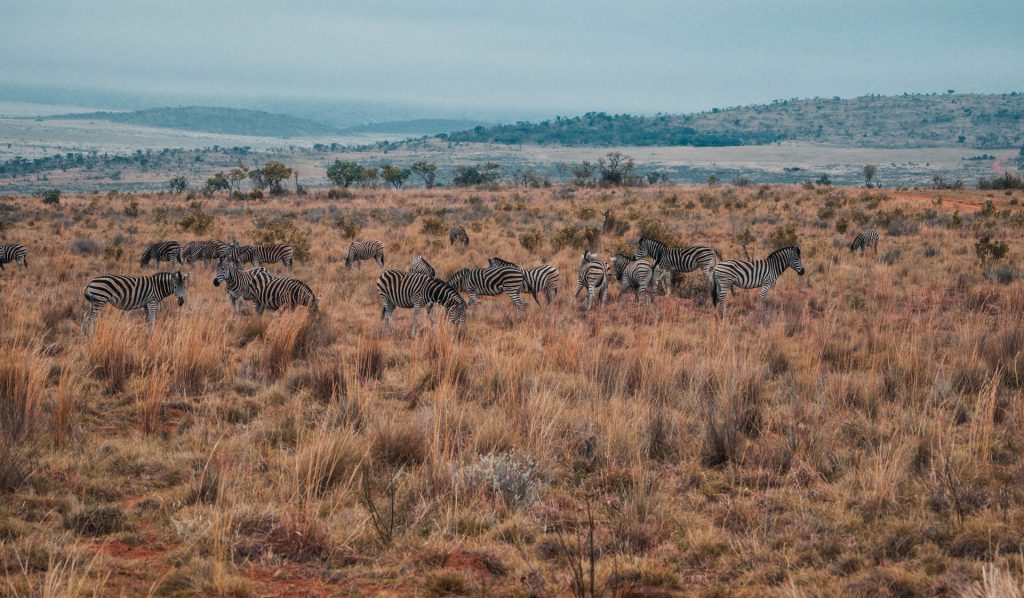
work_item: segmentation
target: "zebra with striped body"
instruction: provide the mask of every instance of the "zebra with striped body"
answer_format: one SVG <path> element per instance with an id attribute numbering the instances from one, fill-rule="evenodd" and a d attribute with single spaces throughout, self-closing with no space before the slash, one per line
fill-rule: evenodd
<path id="1" fill-rule="evenodd" d="M 146 321 L 149 326 L 153 326 L 161 301 L 172 294 L 177 296 L 179 306 L 184 304 L 188 274 L 163 272 L 152 275 L 135 277 L 111 275 L 100 276 L 91 279 L 84 289 L 84 297 L 90 304 L 84 316 L 82 330 L 84 335 L 91 335 L 95 327 L 95 322 L 100 312 L 107 302 L 124 311 L 139 309 L 146 309 Z"/>
<path id="2" fill-rule="evenodd" d="M 792 268 L 802 277 L 805 271 L 801 261 L 801 250 L 797 245 L 779 249 L 768 255 L 764 260 L 752 261 L 722 261 L 714 268 L 712 278 L 712 299 L 714 304 L 718 306 L 720 317 L 725 317 L 725 300 L 728 292 L 735 287 L 750 289 L 760 287 L 758 295 L 758 306 L 762 304 L 768 291 L 773 287 L 782 273 L 788 268 Z"/>
<path id="3" fill-rule="evenodd" d="M 201 260 L 204 266 L 208 265 L 208 260 L 219 260 L 225 257 L 229 254 L 229 245 L 223 241 L 217 240 L 209 240 L 205 241 L 192 241 L 186 244 L 182 249 L 182 257 L 183 261 L 191 266 L 197 261 Z"/>
<path id="4" fill-rule="evenodd" d="M 345 268 L 349 269 L 354 265 L 360 267 L 361 261 L 372 259 L 378 263 L 383 269 L 385 260 L 384 247 L 382 242 L 375 240 L 370 240 L 368 241 L 355 241 L 350 245 L 345 262 Z"/>
<path id="5" fill-rule="evenodd" d="M 532 295 L 535 301 L 539 306 L 538 293 L 543 293 L 549 306 L 557 294 L 560 277 L 559 271 L 552 266 L 545 264 L 531 268 L 522 268 L 515 264 L 498 257 L 493 257 L 488 260 L 489 267 L 508 266 L 519 268 L 522 272 L 524 277 L 524 290 Z"/>
<path id="6" fill-rule="evenodd" d="M 431 328 L 434 329 L 433 306 L 436 302 L 445 309 L 449 319 L 460 331 L 464 330 L 466 321 L 466 303 L 455 289 L 445 281 L 419 274 L 392 269 L 382 273 L 378 279 L 376 285 L 382 305 L 382 317 L 389 327 L 394 327 L 393 313 L 396 308 L 413 309 L 412 324 L 412 335 L 415 337 L 419 312 L 425 307 L 431 322 Z"/>
<path id="7" fill-rule="evenodd" d="M 609 278 L 607 265 L 599 260 L 595 254 L 584 251 L 582 257 L 578 280 L 574 295 L 574 300 L 583 288 L 587 288 L 587 294 L 585 302 L 585 309 L 589 311 L 592 306 L 595 294 L 602 303 L 607 301 Z"/>
<path id="8" fill-rule="evenodd" d="M 464 227 L 460 225 L 456 225 L 451 228 L 449 232 L 449 242 L 450 246 L 454 245 L 457 241 L 460 243 L 463 250 L 468 247 L 470 242 L 469 237 Z"/>
<path id="9" fill-rule="evenodd" d="M 254 304 L 257 315 L 262 315 L 265 309 L 275 311 L 283 307 L 295 308 L 301 305 L 309 308 L 311 315 L 319 312 L 319 301 L 307 284 L 299 280 L 290 278 L 270 275 L 269 277 L 257 276 L 253 278 L 250 288 L 250 297 Z"/>
<path id="10" fill-rule="evenodd" d="M 161 241 L 149 245 L 140 260 L 140 266 L 144 267 L 151 261 L 153 262 L 155 271 L 159 269 L 159 262 L 164 261 L 171 263 L 177 262 L 179 264 L 183 263 L 180 243 L 176 241 Z"/>
<path id="11" fill-rule="evenodd" d="M 16 243 L 8 243 L 4 244 L 0 244 L 0 270 L 3 270 L 3 263 L 14 263 L 24 268 L 28 268 L 27 257 L 27 250 L 24 245 Z"/>
<path id="12" fill-rule="evenodd" d="M 634 290 L 636 298 L 644 306 L 649 299 L 653 304 L 657 288 L 655 261 L 652 256 L 642 257 L 636 260 L 624 255 L 616 255 L 611 258 L 615 271 L 615 277 L 622 282 L 619 298 L 630 290 Z"/>
<path id="13" fill-rule="evenodd" d="M 429 263 L 424 256 L 420 255 L 415 257 L 410 263 L 409 270 L 410 273 L 422 274 L 431 278 L 436 278 L 436 271 Z"/>
<path id="14" fill-rule="evenodd" d="M 516 316 L 520 313 L 523 307 L 521 296 L 521 292 L 524 286 L 524 276 L 522 270 L 517 267 L 505 266 L 501 266 L 493 268 L 462 268 L 450 276 L 447 281 L 456 291 L 468 293 L 468 305 L 472 305 L 476 302 L 477 296 L 494 296 L 503 293 L 507 294 L 515 306 Z"/>
<path id="15" fill-rule="evenodd" d="M 253 281 L 259 277 L 269 278 L 274 276 L 270 272 L 262 268 L 253 268 L 246 270 L 242 270 L 228 258 L 221 258 L 218 264 L 217 272 L 213 281 L 214 286 L 220 286 L 222 282 L 225 283 L 225 289 L 229 297 L 234 313 L 238 315 L 242 303 L 247 300 L 255 301 L 255 296 L 251 291 L 254 287 Z"/>
<path id="16" fill-rule="evenodd" d="M 850 247 L 850 251 L 853 252 L 860 248 L 862 256 L 866 254 L 866 249 L 869 245 L 873 249 L 873 253 L 877 256 L 879 238 L 880 236 L 876 230 L 867 230 L 858 234 L 853 241 Z"/>
<path id="17" fill-rule="evenodd" d="M 229 246 L 228 253 L 230 258 L 239 265 L 250 263 L 255 267 L 260 267 L 264 264 L 280 262 L 291 270 L 293 264 L 294 250 L 292 246 L 287 244 L 276 244 L 239 246 L 237 242 L 232 242 Z"/>

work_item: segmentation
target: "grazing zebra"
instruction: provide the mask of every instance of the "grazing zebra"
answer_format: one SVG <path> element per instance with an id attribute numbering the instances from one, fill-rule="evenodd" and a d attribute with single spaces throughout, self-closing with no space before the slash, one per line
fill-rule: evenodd
<path id="1" fill-rule="evenodd" d="M 291 270 L 294 254 L 293 246 L 286 244 L 276 244 L 239 246 L 237 242 L 232 242 L 228 247 L 228 254 L 231 260 L 240 265 L 250 263 L 255 267 L 259 267 L 263 264 L 281 262 Z"/>
<path id="2" fill-rule="evenodd" d="M 688 273 L 700 268 L 704 273 L 706 278 L 711 282 L 711 273 L 720 258 L 714 249 L 704 246 L 692 246 L 683 248 L 670 248 L 661 253 L 661 260 L 658 265 L 661 269 L 670 273 L 675 272 Z M 644 257 L 639 248 L 634 259 L 640 259 Z"/>
<path id="3" fill-rule="evenodd" d="M 875 230 L 867 230 L 858 234 L 853 241 L 850 247 L 850 251 L 853 252 L 860 248 L 862 255 L 865 255 L 866 251 L 865 251 L 868 246 L 872 247 L 874 254 L 877 255 L 879 238 L 879 233 Z"/>
<path id="4" fill-rule="evenodd" d="M 433 304 L 437 303 L 443 306 L 451 322 L 459 329 L 464 329 L 466 320 L 466 303 L 455 289 L 444 281 L 423 275 L 391 269 L 382 273 L 378 279 L 376 285 L 382 305 L 382 316 L 390 328 L 394 326 L 393 313 L 396 308 L 413 309 L 412 326 L 412 336 L 416 334 L 418 316 L 421 309 L 426 307 L 433 330 L 434 322 L 432 311 Z"/>
<path id="5" fill-rule="evenodd" d="M 462 249 L 465 249 L 470 243 L 469 237 L 464 227 L 460 225 L 452 227 L 449 232 L 449 242 L 450 246 L 458 242 L 461 244 Z"/>
<path id="6" fill-rule="evenodd" d="M 223 241 L 217 240 L 208 240 L 206 241 L 192 241 L 188 243 L 183 247 L 181 252 L 183 261 L 191 266 L 197 261 L 201 260 L 204 266 L 208 264 L 208 260 L 219 260 L 229 255 L 229 245 Z"/>
<path id="7" fill-rule="evenodd" d="M 410 261 L 409 272 L 412 273 L 421 274 L 432 278 L 436 277 L 436 272 L 423 255 L 417 256 Z"/>
<path id="8" fill-rule="evenodd" d="M 177 262 L 179 265 L 183 263 L 180 244 L 176 241 L 163 241 L 150 244 L 143 254 L 140 260 L 140 266 L 144 267 L 152 260 L 154 264 L 154 269 L 159 269 L 159 262 L 164 261 L 170 263 Z"/>
<path id="9" fill-rule="evenodd" d="M 760 287 L 758 298 L 758 305 L 762 304 L 767 293 L 775 284 L 779 277 L 786 269 L 791 267 L 802 277 L 805 271 L 800 259 L 801 251 L 797 245 L 779 249 L 768 255 L 764 260 L 754 261 L 724 261 L 717 264 L 713 271 L 711 292 L 713 303 L 718 306 L 721 318 L 725 316 L 725 301 L 727 293 L 734 287 L 747 288 L 747 289 Z"/>
<path id="10" fill-rule="evenodd" d="M 476 301 L 477 296 L 494 296 L 505 292 L 512 301 L 517 315 L 521 312 L 523 306 L 521 298 L 521 292 L 524 287 L 524 276 L 522 270 L 517 267 L 507 266 L 500 266 L 493 268 L 460 269 L 449 277 L 447 281 L 456 291 L 468 293 L 468 305 L 473 305 Z"/>
<path id="11" fill-rule="evenodd" d="M 24 245 L 16 243 L 7 243 L 5 244 L 0 244 L 0 270 L 3 270 L 3 263 L 15 263 L 20 266 L 26 268 L 28 267 L 27 258 L 27 250 Z"/>
<path id="12" fill-rule="evenodd" d="M 108 275 L 92 278 L 84 289 L 84 297 L 90 304 L 84 316 L 82 330 L 84 335 L 91 335 L 94 330 L 96 319 L 105 305 L 109 303 L 122 310 L 147 309 L 146 321 L 150 326 L 154 325 L 160 302 L 165 298 L 173 294 L 177 296 L 179 306 L 185 302 L 187 274 L 163 272 L 140 277 Z"/>
<path id="13" fill-rule="evenodd" d="M 524 289 L 531 294 L 535 301 L 539 306 L 538 293 L 543 293 L 549 305 L 557 294 L 560 274 L 556 268 L 546 264 L 530 268 L 521 268 L 517 265 L 497 257 L 493 257 L 488 260 L 489 267 L 508 266 L 519 268 L 523 272 L 524 280 Z"/>
<path id="14" fill-rule="evenodd" d="M 653 304 L 657 286 L 657 282 L 655 274 L 656 270 L 653 257 L 649 256 L 640 258 L 636 260 L 623 255 L 614 255 L 612 259 L 616 278 L 622 282 L 619 298 L 630 290 L 634 290 L 636 298 L 644 306 L 649 299 Z"/>
<path id="15" fill-rule="evenodd" d="M 251 291 L 254 279 L 261 277 L 267 278 L 274 277 L 270 272 L 262 268 L 253 268 L 246 270 L 240 270 L 237 265 L 229 259 L 223 258 L 218 262 L 217 272 L 213 282 L 214 286 L 219 286 L 224 281 L 225 289 L 229 297 L 234 313 L 239 314 L 242 301 L 249 300 L 255 301 L 256 297 Z"/>
<path id="16" fill-rule="evenodd" d="M 360 266 L 362 260 L 374 259 L 382 269 L 385 261 L 384 248 L 383 243 L 376 240 L 368 241 L 356 241 L 351 244 L 345 261 L 345 268 L 350 269 L 353 265 Z"/>
<path id="17" fill-rule="evenodd" d="M 574 300 L 583 288 L 587 288 L 587 293 L 585 305 L 586 310 L 590 310 L 596 293 L 600 301 L 607 302 L 609 278 L 606 264 L 598 260 L 595 254 L 584 251 L 581 263 L 577 285 L 574 294 Z"/>
<path id="18" fill-rule="evenodd" d="M 295 308 L 300 305 L 308 307 L 311 313 L 317 313 L 319 309 L 319 302 L 308 285 L 300 280 L 284 277 L 272 276 L 257 276 L 252 279 L 249 295 L 254 304 L 257 315 L 262 315 L 265 309 L 275 311 L 283 307 Z"/>

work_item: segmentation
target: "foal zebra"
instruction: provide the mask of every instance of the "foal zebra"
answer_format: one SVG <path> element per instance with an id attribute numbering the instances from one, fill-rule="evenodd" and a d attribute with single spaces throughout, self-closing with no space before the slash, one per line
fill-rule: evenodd
<path id="1" fill-rule="evenodd" d="M 616 255 L 611 258 L 615 269 L 616 278 L 622 282 L 619 298 L 630 290 L 634 290 L 636 300 L 645 306 L 649 299 L 653 304 L 657 288 L 655 261 L 653 257 L 642 257 L 636 260 L 623 255 Z"/>
<path id="2" fill-rule="evenodd" d="M 472 305 L 476 302 L 477 296 L 494 296 L 503 293 L 507 294 L 515 306 L 515 310 L 517 317 L 523 308 L 521 297 L 521 291 L 524 286 L 524 275 L 522 270 L 517 267 L 509 266 L 501 266 L 493 268 L 460 269 L 449 277 L 447 281 L 456 291 L 468 293 L 468 305 Z"/>
<path id="3" fill-rule="evenodd" d="M 183 261 L 191 266 L 197 261 L 201 260 L 204 266 L 212 259 L 219 260 L 229 255 L 229 245 L 223 241 L 217 240 L 208 240 L 206 241 L 191 241 L 184 246 L 181 251 Z"/>
<path id="4" fill-rule="evenodd" d="M 253 281 L 259 277 L 269 278 L 273 276 L 270 272 L 262 268 L 253 268 L 246 270 L 240 270 L 236 264 L 227 258 L 221 258 L 218 264 L 217 272 L 213 281 L 214 286 L 219 286 L 223 282 L 235 314 L 240 313 L 240 305 L 246 300 L 251 300 L 255 302 L 255 297 L 250 290 L 254 287 Z"/>
<path id="5" fill-rule="evenodd" d="M 850 247 L 850 251 L 853 252 L 860 248 L 862 255 L 865 255 L 867 246 L 872 247 L 874 254 L 877 255 L 879 238 L 879 233 L 875 230 L 867 230 L 858 234 L 853 241 Z"/>
<path id="6" fill-rule="evenodd" d="M 421 274 L 432 278 L 436 277 L 436 272 L 423 255 L 417 256 L 410 261 L 409 272 L 412 273 Z"/>
<path id="7" fill-rule="evenodd" d="M 362 260 L 374 259 L 383 269 L 385 260 L 383 243 L 376 240 L 370 240 L 368 241 L 356 241 L 351 244 L 345 261 L 345 268 L 350 269 L 353 265 L 360 266 Z"/>
<path id="8" fill-rule="evenodd" d="M 522 272 L 524 277 L 524 289 L 531 294 L 535 301 L 539 306 L 538 293 L 543 293 L 549 306 L 557 294 L 560 277 L 559 271 L 552 266 L 545 264 L 531 268 L 522 268 L 515 264 L 498 257 L 493 257 L 488 260 L 489 267 L 508 266 L 519 268 Z"/>
<path id="9" fill-rule="evenodd" d="M 609 278 L 606 264 L 598 260 L 595 254 L 584 251 L 582 257 L 578 280 L 574 295 L 574 300 L 583 288 L 587 288 L 587 294 L 585 302 L 585 309 L 590 311 L 596 292 L 599 300 L 603 302 L 607 301 Z"/>
<path id="10" fill-rule="evenodd" d="M 105 305 L 109 303 L 122 310 L 127 311 L 138 309 L 146 309 L 146 320 L 149 327 L 154 324 L 161 300 L 173 294 L 177 296 L 179 307 L 185 302 L 187 274 L 163 272 L 148 276 L 137 277 L 109 275 L 92 278 L 83 290 L 84 296 L 90 304 L 84 316 L 82 330 L 84 335 L 91 335 L 95 327 L 95 321 Z"/>
<path id="11" fill-rule="evenodd" d="M 7 243 L 5 244 L 0 244 L 0 270 L 3 270 L 3 263 L 15 263 L 20 266 L 26 268 L 28 267 L 27 258 L 27 250 L 24 245 L 16 243 Z"/>
<path id="12" fill-rule="evenodd" d="M 412 336 L 416 334 L 418 316 L 421 309 L 426 307 L 433 330 L 434 322 L 432 311 L 434 303 L 438 303 L 445 309 L 449 319 L 460 332 L 465 329 L 466 317 L 466 303 L 455 289 L 444 281 L 421 274 L 405 272 L 393 268 L 382 273 L 378 279 L 376 285 L 382 305 L 382 316 L 390 328 L 394 326 L 393 313 L 396 308 L 413 308 L 412 327 Z"/>
<path id="13" fill-rule="evenodd" d="M 463 249 L 469 246 L 470 239 L 464 227 L 460 225 L 455 225 L 449 231 L 449 242 L 450 246 L 458 242 L 460 243 Z"/>
<path id="14" fill-rule="evenodd" d="M 276 244 L 239 246 L 237 242 L 232 242 L 228 247 L 228 256 L 239 265 L 250 263 L 255 267 L 259 267 L 263 264 L 280 262 L 291 270 L 293 264 L 294 250 L 292 246 L 287 244 Z"/>
<path id="15" fill-rule="evenodd" d="M 141 257 L 139 266 L 144 267 L 152 260 L 154 264 L 154 269 L 159 269 L 159 262 L 164 261 L 170 263 L 177 262 L 179 265 L 183 263 L 180 244 L 176 241 L 161 241 L 149 245 Z"/>
<path id="16" fill-rule="evenodd" d="M 805 273 L 801 260 L 801 252 L 798 246 L 780 248 L 768 255 L 764 260 L 752 261 L 722 261 L 713 269 L 711 294 L 713 303 L 718 306 L 720 317 L 725 318 L 725 302 L 727 294 L 734 286 L 747 289 L 761 287 L 758 296 L 758 306 L 762 304 L 767 293 L 775 284 L 781 274 L 788 268 L 793 268 L 801 277 Z"/>

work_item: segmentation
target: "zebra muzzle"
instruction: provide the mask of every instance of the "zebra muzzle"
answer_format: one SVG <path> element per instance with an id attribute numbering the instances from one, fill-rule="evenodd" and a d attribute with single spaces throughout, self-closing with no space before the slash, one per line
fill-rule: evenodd
<path id="1" fill-rule="evenodd" d="M 186 300 L 182 297 L 178 297 L 177 299 L 178 305 L 179 307 L 183 305 L 185 301 Z"/>

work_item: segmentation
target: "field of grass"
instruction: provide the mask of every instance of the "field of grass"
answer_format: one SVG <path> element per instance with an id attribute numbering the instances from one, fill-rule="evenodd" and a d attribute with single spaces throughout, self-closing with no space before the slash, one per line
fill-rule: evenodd
<path id="1" fill-rule="evenodd" d="M 0 285 L 0 595 L 112 595 L 449 595 L 920 595 L 1019 596 L 1024 570 L 1024 287 L 1018 268 L 1024 224 L 1021 192 L 924 191 L 911 196 L 835 188 L 651 186 L 636 190 L 552 189 L 357 191 L 339 201 L 312 195 L 243 203 L 214 198 L 192 208 L 180 195 L 66 194 L 56 206 L 28 196 L 0 199 L 3 240 L 29 246 L 29 270 L 6 264 Z M 234 314 L 210 267 L 195 266 L 184 306 L 167 299 L 151 332 L 139 314 L 104 310 L 91 340 L 80 336 L 85 281 L 103 273 L 142 274 L 138 258 L 147 243 L 161 239 L 219 238 L 252 241 L 257 228 L 282 217 L 296 240 L 309 237 L 311 255 L 292 271 L 318 294 L 322 313 Z M 736 237 L 747 230 L 754 257 L 795 239 L 802 248 L 806 276 L 785 273 L 760 310 L 749 290 L 731 300 L 728 320 L 716 320 L 700 272 L 685 275 L 650 309 L 625 299 L 584 312 L 571 298 L 580 252 L 589 239 L 605 259 L 645 231 L 679 243 L 712 245 L 727 259 L 744 256 Z M 347 231 L 385 242 L 387 266 L 401 268 L 423 253 L 443 275 L 498 255 L 526 266 L 547 261 L 561 270 L 561 291 L 551 307 L 529 303 L 518 321 L 507 297 L 484 298 L 469 312 L 467 335 L 457 340 L 441 315 L 436 330 L 409 338 L 410 310 L 398 310 L 395 330 L 383 329 L 372 262 L 346 272 Z M 846 248 L 857 230 L 871 226 L 883 232 L 878 255 L 852 256 Z M 981 265 L 974 244 L 985 235 L 1010 247 L 1006 257 Z M 447 246 L 448 225 L 465 224 L 473 242 L 463 254 Z M 618 223 L 602 233 L 602 211 L 609 209 Z M 180 229 L 207 220 L 213 220 L 202 235 Z"/>

